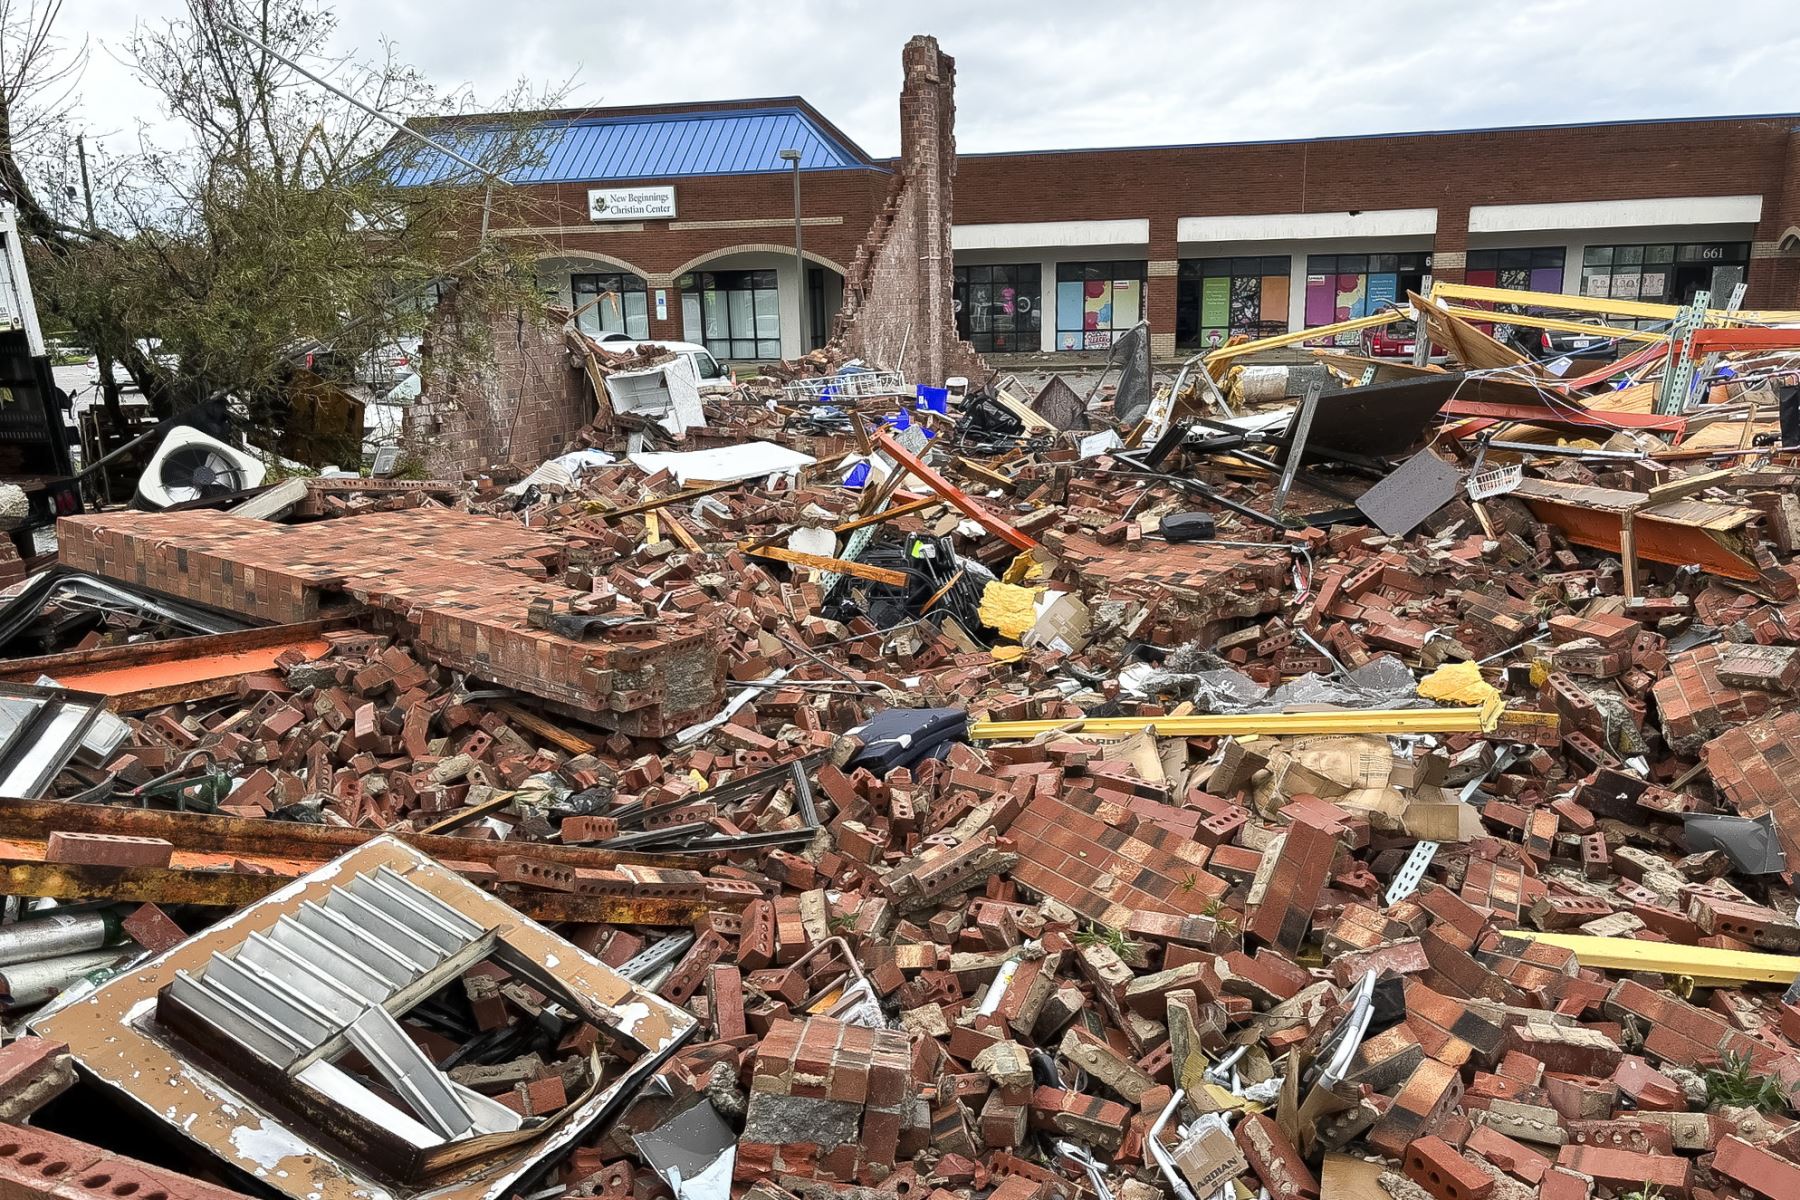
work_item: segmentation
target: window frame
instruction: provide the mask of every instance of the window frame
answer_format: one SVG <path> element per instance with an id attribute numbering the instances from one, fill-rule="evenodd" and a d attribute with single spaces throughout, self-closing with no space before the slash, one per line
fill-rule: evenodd
<path id="1" fill-rule="evenodd" d="M 1240 333 L 1253 338 L 1286 334 L 1291 326 L 1293 255 L 1217 255 L 1179 260 L 1177 268 L 1177 348 L 1206 349 L 1209 331 L 1221 331 L 1220 343 Z M 1206 280 L 1226 278 L 1226 326 L 1204 325 Z M 1290 307 L 1282 309 L 1278 321 L 1262 310 L 1268 279 L 1281 278 Z M 1251 280 L 1257 283 L 1257 319 L 1253 322 L 1239 322 L 1241 292 L 1247 291 Z M 1183 335 L 1187 315 L 1191 315 L 1191 334 Z"/>
<path id="2" fill-rule="evenodd" d="M 953 305 L 959 336 L 982 354 L 1032 353 L 1041 351 L 1042 325 L 1042 264 L 1037 262 L 959 265 L 953 268 Z M 1001 312 L 1002 303 L 991 298 L 985 301 L 986 313 L 977 313 L 974 301 L 976 288 L 992 289 L 998 286 L 1012 287 L 1012 312 Z M 996 272 L 1009 272 L 1012 278 L 995 279 Z M 1010 335 L 1013 344 L 999 344 L 1001 337 Z M 986 328 L 978 328 L 978 316 L 986 318 Z"/>
<path id="3" fill-rule="evenodd" d="M 1589 245 L 1583 247 L 1580 295 L 1591 298 L 1628 300 L 1677 305 L 1683 302 L 1675 293 L 1677 271 L 1683 268 L 1741 268 L 1740 280 L 1747 280 L 1750 261 L 1750 242 L 1718 242 L 1692 243 L 1672 242 Z M 1642 289 L 1645 276 L 1657 276 L 1662 285 L 1654 295 L 1645 296 Z M 1591 280 L 1607 279 L 1605 292 L 1595 291 Z M 1623 278 L 1636 280 L 1632 285 L 1620 285 Z M 1718 256 L 1708 256 L 1706 251 L 1719 250 Z"/>
<path id="4" fill-rule="evenodd" d="M 1058 262 L 1056 267 L 1057 299 L 1055 318 L 1054 344 L 1058 352 L 1087 352 L 1108 350 L 1123 335 L 1143 320 L 1148 307 L 1148 259 L 1143 259 Z M 1115 304 L 1105 329 L 1086 329 L 1084 299 L 1082 324 L 1078 329 L 1065 326 L 1062 299 L 1063 284 L 1085 284 L 1104 281 L 1115 294 L 1119 282 L 1137 284 L 1137 312 L 1127 320 L 1121 320 Z M 1073 336 L 1078 345 L 1064 346 L 1064 336 Z"/>
<path id="5" fill-rule="evenodd" d="M 1313 303 L 1312 277 L 1319 276 L 1335 279 L 1349 275 L 1362 277 L 1362 315 L 1368 315 L 1371 307 L 1368 295 L 1369 279 L 1377 275 L 1396 275 L 1394 303 L 1404 306 L 1398 277 L 1418 276 L 1423 291 L 1434 270 L 1434 250 L 1307 254 L 1303 278 L 1302 328 L 1308 330 L 1338 323 L 1336 297 L 1343 294 L 1332 284 L 1332 319 L 1314 323 L 1311 314 Z M 1304 345 L 1349 347 L 1361 345 L 1365 340 L 1363 331 L 1309 339 Z M 1399 333 L 1407 328 L 1407 322 L 1388 325 L 1389 330 Z"/>
<path id="6" fill-rule="evenodd" d="M 571 271 L 569 278 L 571 305 L 576 311 L 588 306 L 576 319 L 578 327 L 591 334 L 619 332 L 636 341 L 648 340 L 650 336 L 648 290 L 648 282 L 634 273 L 626 271 Z M 619 296 L 618 325 L 615 329 L 607 324 L 608 308 L 606 302 L 590 303 L 594 298 L 612 294 Z M 585 323 L 592 318 L 592 327 Z"/>
<path id="7" fill-rule="evenodd" d="M 774 361 L 782 358 L 779 274 L 776 267 L 687 272 L 676 282 L 684 296 L 693 295 L 698 299 L 698 329 L 687 331 L 687 340 L 698 342 L 718 361 Z M 709 316 L 716 316 L 722 324 L 723 335 L 709 334 Z M 765 318 L 772 323 L 772 331 L 762 327 Z M 740 315 L 747 328 L 738 329 Z"/>

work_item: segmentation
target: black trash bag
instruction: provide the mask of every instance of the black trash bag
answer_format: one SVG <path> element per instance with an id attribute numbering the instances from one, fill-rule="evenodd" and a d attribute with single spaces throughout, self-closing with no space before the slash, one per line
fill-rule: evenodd
<path id="1" fill-rule="evenodd" d="M 865 743 L 844 765 L 846 773 L 865 766 L 878 777 L 897 768 L 910 768 L 929 758 L 943 759 L 954 742 L 967 740 L 968 712 L 960 708 L 888 709 L 875 714 L 850 732 Z"/>

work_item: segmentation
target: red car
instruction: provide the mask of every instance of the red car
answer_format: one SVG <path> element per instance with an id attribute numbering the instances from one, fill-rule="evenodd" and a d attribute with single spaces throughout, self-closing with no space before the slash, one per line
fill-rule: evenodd
<path id="1" fill-rule="evenodd" d="M 1367 330 L 1364 339 L 1365 353 L 1371 357 L 1413 357 L 1416 345 L 1416 331 L 1413 321 L 1397 321 L 1387 325 Z"/>

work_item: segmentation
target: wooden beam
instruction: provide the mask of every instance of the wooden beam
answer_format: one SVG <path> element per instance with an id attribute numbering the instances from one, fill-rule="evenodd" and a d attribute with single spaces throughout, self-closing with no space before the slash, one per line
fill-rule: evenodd
<path id="1" fill-rule="evenodd" d="M 669 505 L 744 486 L 744 482 L 734 481 L 687 489 L 662 497 L 615 509 L 581 514 L 545 528 L 556 528 L 585 519 L 598 519 L 610 521 L 655 510 Z"/>
<path id="2" fill-rule="evenodd" d="M 805 553 L 777 546 L 754 547 L 746 545 L 739 548 L 750 554 L 823 571 L 846 575 L 896 586 L 905 586 L 911 578 L 905 572 L 872 566 L 853 561 Z"/>
<path id="3" fill-rule="evenodd" d="M 517 724 L 540 737 L 573 754 L 591 753 L 600 748 L 598 744 L 571 732 L 535 713 L 518 705 L 503 701 L 491 701 L 489 706 L 513 723 Z"/>
<path id="4" fill-rule="evenodd" d="M 1011 489 L 1017 481 L 997 470 L 959 455 L 956 460 L 957 464 L 967 473 L 985 482 L 1004 489 Z"/>
<path id="5" fill-rule="evenodd" d="M 504 791 L 479 804 L 454 811 L 418 829 L 421 834 L 445 834 L 483 817 L 505 810 L 516 794 L 512 791 Z"/>
<path id="6" fill-rule="evenodd" d="M 1039 433 L 1056 433 L 1056 427 L 1033 411 L 1024 403 L 1016 399 L 1002 387 L 997 387 L 992 394 L 993 400 L 1021 422 L 1028 434 Z"/>
<path id="7" fill-rule="evenodd" d="M 1651 487 L 1645 494 L 1645 507 L 1688 496 L 1715 486 L 1725 486 L 1736 472 L 1731 467 L 1686 476 Z"/>
<path id="8" fill-rule="evenodd" d="M 912 501 L 866 516 L 856 517 L 833 527 L 833 533 L 842 534 L 870 525 L 882 523 L 895 518 L 943 505 L 948 503 L 939 497 L 934 496 Z"/>

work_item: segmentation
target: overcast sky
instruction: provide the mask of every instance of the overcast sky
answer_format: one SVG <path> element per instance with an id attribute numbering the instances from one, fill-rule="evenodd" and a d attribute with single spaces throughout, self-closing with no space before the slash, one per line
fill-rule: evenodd
<path id="1" fill-rule="evenodd" d="M 958 146 L 966 152 L 1259 139 L 1633 118 L 1789 112 L 1800 109 L 1800 21 L 1795 0 L 1644 0 L 1629 6 L 1568 0 L 1258 0 L 1080 3 L 1059 0 L 833 3 L 823 0 L 530 0 L 341 0 L 339 49 L 374 53 L 382 36 L 442 86 L 466 82 L 491 97 L 522 75 L 542 82 L 574 77 L 573 104 L 630 104 L 801 94 L 874 155 L 897 151 L 899 50 L 910 34 L 931 32 L 958 62 Z M 149 102 L 117 60 L 132 22 L 182 11 L 180 0 L 65 0 L 64 33 L 94 39 L 83 90 L 86 126 L 96 134 L 130 131 Z"/>

